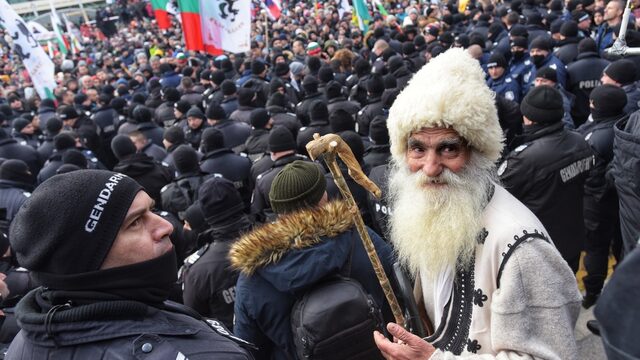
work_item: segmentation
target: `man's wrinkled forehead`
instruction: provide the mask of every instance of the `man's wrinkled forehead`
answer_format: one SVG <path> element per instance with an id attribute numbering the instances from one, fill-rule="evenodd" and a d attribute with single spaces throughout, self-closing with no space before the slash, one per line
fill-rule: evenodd
<path id="1" fill-rule="evenodd" d="M 464 142 L 466 141 L 455 129 L 448 127 L 425 127 L 418 130 L 415 130 L 410 133 L 407 141 L 418 136 L 422 137 L 425 135 L 429 137 L 444 139 L 457 140 Z"/>

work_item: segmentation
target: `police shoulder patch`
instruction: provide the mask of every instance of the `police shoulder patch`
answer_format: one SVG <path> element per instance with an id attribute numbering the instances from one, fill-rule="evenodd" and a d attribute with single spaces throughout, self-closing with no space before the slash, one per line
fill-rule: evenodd
<path id="1" fill-rule="evenodd" d="M 585 137 L 586 142 L 587 141 L 592 137 L 593 133 L 594 132 L 592 132 L 588 133 Z"/>
<path id="2" fill-rule="evenodd" d="M 511 77 L 507 77 L 505 80 L 506 83 L 511 83 L 512 82 L 512 78 Z"/>
<path id="3" fill-rule="evenodd" d="M 529 145 L 530 144 L 524 144 L 522 145 L 521 145 L 514 149 L 515 154 L 516 153 L 519 153 L 526 149 Z"/>
<path id="4" fill-rule="evenodd" d="M 497 175 L 500 176 L 504 173 L 507 168 L 508 164 L 508 160 L 506 160 L 502 162 L 497 171 Z"/>
<path id="5" fill-rule="evenodd" d="M 548 67 L 555 70 L 557 70 L 557 64 L 552 64 Z"/>
<path id="6" fill-rule="evenodd" d="M 29 197 L 31 196 L 31 193 L 29 192 L 24 191 L 26 192 L 22 192 L 23 195 L 28 198 Z"/>
<path id="7" fill-rule="evenodd" d="M 531 63 L 532 62 L 528 59 L 526 60 L 525 60 L 524 64 L 526 65 L 530 65 Z"/>

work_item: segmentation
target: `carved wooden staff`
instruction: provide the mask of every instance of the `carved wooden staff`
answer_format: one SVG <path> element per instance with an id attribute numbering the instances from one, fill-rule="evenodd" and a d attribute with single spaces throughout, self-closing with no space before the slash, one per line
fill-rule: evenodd
<path id="1" fill-rule="evenodd" d="M 322 155 L 332 174 L 335 182 L 341 193 L 346 200 L 354 216 L 355 224 L 379 282 L 382 288 L 393 313 L 396 323 L 402 326 L 404 325 L 404 317 L 401 309 L 372 242 L 366 229 L 361 215 L 359 209 L 336 161 L 336 153 L 347 166 L 349 175 L 359 184 L 379 199 L 381 195 L 381 190 L 363 173 L 361 168 L 350 148 L 341 137 L 335 134 L 328 134 L 321 137 L 317 132 L 312 140 L 305 146 L 311 158 L 315 160 Z"/>

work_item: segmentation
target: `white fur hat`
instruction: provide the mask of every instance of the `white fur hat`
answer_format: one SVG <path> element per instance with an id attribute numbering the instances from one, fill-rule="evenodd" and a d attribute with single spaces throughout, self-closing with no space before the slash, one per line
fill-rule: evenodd
<path id="1" fill-rule="evenodd" d="M 493 93 L 485 84 L 484 74 L 477 60 L 473 59 L 465 50 L 454 48 L 441 54 L 432 60 L 413 76 L 408 85 L 398 96 L 390 110 L 387 124 L 389 131 L 392 157 L 398 162 L 404 160 L 407 149 L 407 140 L 411 133 L 426 127 L 445 127 L 455 129 L 476 150 L 492 161 L 497 161 L 503 147 L 503 134 L 498 120 Z"/>

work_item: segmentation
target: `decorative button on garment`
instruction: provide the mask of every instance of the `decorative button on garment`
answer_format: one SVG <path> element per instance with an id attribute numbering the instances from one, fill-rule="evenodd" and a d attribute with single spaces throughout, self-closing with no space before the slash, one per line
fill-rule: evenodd
<path id="1" fill-rule="evenodd" d="M 482 289 L 478 288 L 474 293 L 474 298 L 473 300 L 474 304 L 480 307 L 483 307 L 483 303 L 486 301 L 487 301 L 488 297 L 485 293 L 484 295 Z"/>
<path id="2" fill-rule="evenodd" d="M 152 344 L 148 343 L 144 343 L 141 348 L 142 352 L 146 353 L 150 353 L 153 349 L 153 348 Z"/>
<path id="3" fill-rule="evenodd" d="M 479 341 L 475 340 L 468 339 L 467 342 L 467 351 L 473 353 L 478 353 L 476 352 L 482 348 L 482 346 L 477 342 Z"/>

